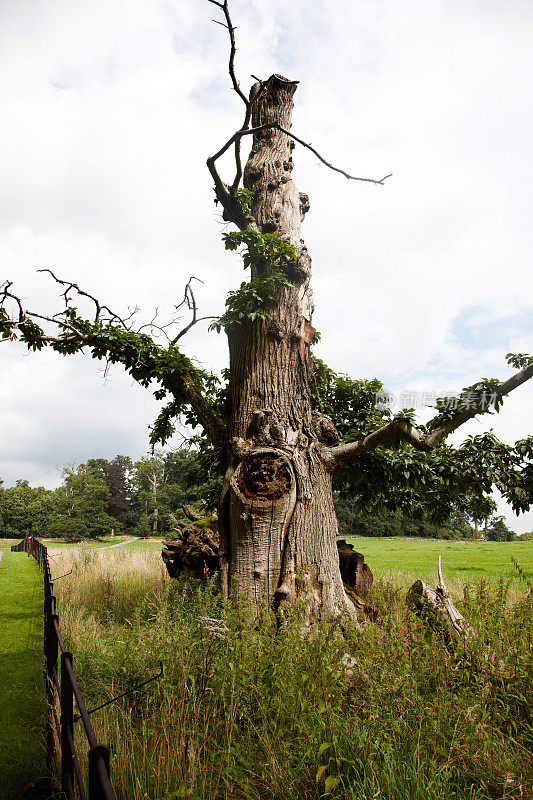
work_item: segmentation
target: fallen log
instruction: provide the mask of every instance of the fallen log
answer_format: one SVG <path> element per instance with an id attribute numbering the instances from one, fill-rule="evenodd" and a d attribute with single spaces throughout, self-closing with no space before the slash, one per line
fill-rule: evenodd
<path id="1" fill-rule="evenodd" d="M 439 555 L 438 572 L 439 580 L 436 589 L 420 580 L 415 581 L 407 593 L 406 602 L 409 608 L 418 615 L 430 621 L 438 630 L 447 644 L 473 638 L 475 633 L 454 605 L 450 595 L 444 583 L 441 566 L 441 559 Z"/>

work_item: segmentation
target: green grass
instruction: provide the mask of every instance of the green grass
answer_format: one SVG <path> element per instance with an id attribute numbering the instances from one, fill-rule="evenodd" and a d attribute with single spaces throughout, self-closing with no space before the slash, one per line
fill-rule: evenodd
<path id="1" fill-rule="evenodd" d="M 389 573 L 399 573 L 404 577 L 404 584 L 419 578 L 434 583 L 437 575 L 438 555 L 442 556 L 444 578 L 463 582 L 481 579 L 496 580 L 502 576 L 507 580 L 518 581 L 518 576 L 511 560 L 512 556 L 533 580 L 533 541 L 523 542 L 481 542 L 402 538 L 383 539 L 355 537 L 348 539 L 362 553 L 375 576 L 383 576 Z M 41 540 L 51 551 L 60 564 L 60 551 L 67 553 L 71 550 L 93 550 L 124 542 L 130 537 L 117 536 L 95 541 L 72 543 L 57 539 Z M 158 559 L 161 548 L 161 538 L 137 539 L 109 553 L 128 552 L 152 552 Z M 10 547 L 14 540 L 0 540 L 0 549 Z M 54 561 L 51 569 L 54 573 Z"/>
<path id="2" fill-rule="evenodd" d="M 520 581 L 510 557 L 514 558 L 533 580 L 533 541 L 523 542 L 481 542 L 402 538 L 383 539 L 354 537 L 349 539 L 357 550 L 362 552 L 375 577 L 387 575 L 391 573 L 400 574 L 405 585 L 419 578 L 435 584 L 437 574 L 438 556 L 442 556 L 444 578 L 461 582 L 483 579 L 495 581 L 502 576 L 507 580 Z M 125 541 L 125 537 L 108 537 L 100 542 L 67 543 L 57 539 L 43 540 L 55 558 L 61 563 L 60 552 L 74 550 L 89 551 Z M 111 551 L 107 555 L 139 552 L 152 553 L 159 560 L 161 549 L 161 538 L 137 539 Z M 55 565 L 52 560 L 52 573 Z"/>
<path id="3" fill-rule="evenodd" d="M 503 576 L 505 580 L 519 581 L 518 575 L 510 559 L 513 557 L 533 580 L 533 542 L 482 542 L 400 538 L 381 539 L 381 538 L 349 538 L 355 549 L 362 553 L 375 576 L 394 572 L 403 574 L 407 582 L 418 578 L 435 584 L 437 575 L 438 557 L 442 555 L 442 566 L 445 579 L 458 579 L 463 582 L 482 579 L 496 580 Z"/>
<path id="4" fill-rule="evenodd" d="M 401 581 L 377 578 L 371 597 L 384 617 L 380 625 L 345 625 L 342 636 L 337 621 L 326 621 L 310 636 L 303 635 L 296 615 L 279 632 L 268 614 L 259 625 L 242 602 L 222 607 L 216 581 L 170 580 L 162 571 L 156 542 L 132 554 L 127 547 L 109 551 L 68 551 L 74 572 L 57 585 L 61 627 L 74 655 L 76 673 L 88 704 L 98 704 L 156 673 L 160 658 L 164 663 L 165 677 L 93 714 L 97 737 L 111 746 L 113 783 L 119 800 L 319 800 L 324 797 L 351 800 L 531 800 L 533 728 L 533 596 L 524 580 L 510 588 L 505 582 L 473 585 L 454 598 L 477 633 L 475 639 L 456 650 L 446 648 L 438 634 L 406 608 Z M 226 639 L 212 638 L 201 621 L 202 617 L 223 618 L 228 628 Z"/>
<path id="5" fill-rule="evenodd" d="M 157 672 L 159 658 L 165 663 L 164 678 L 94 714 L 93 721 L 98 739 L 111 745 L 113 782 L 119 800 L 318 800 L 323 797 L 355 800 L 532 800 L 533 694 L 533 594 L 511 564 L 512 555 L 530 575 L 533 567 L 533 543 L 482 543 L 403 539 L 354 539 L 355 548 L 363 552 L 376 578 L 371 597 L 383 616 L 382 625 L 346 626 L 342 636 L 336 622 L 325 622 L 312 637 L 302 636 L 297 616 L 278 632 L 268 617 L 258 626 L 243 604 L 221 607 L 216 581 L 170 581 L 161 566 L 160 540 L 140 540 L 112 550 L 99 549 L 119 541 L 117 537 L 75 546 L 56 540 L 49 541 L 54 575 L 73 569 L 73 573 L 56 584 L 62 633 L 74 654 L 75 670 L 88 705 L 97 705 Z M 434 584 L 439 553 L 456 602 L 477 634 L 469 646 L 453 651 L 404 605 L 405 586 L 420 576 Z M 34 688 L 13 699 L 1 698 L 0 708 L 22 709 L 34 691 L 26 715 L 41 702 L 40 602 L 32 619 L 37 621 Z M 0 719 L 1 733 L 9 727 L 10 757 L 14 764 L 17 743 L 26 742 L 25 754 L 40 744 L 38 719 L 20 734 L 12 714 Z M 200 621 L 201 617 L 223 617 L 229 629 L 227 640 L 212 639 Z M 4 553 L 2 566 L 33 567 L 40 585 L 38 567 L 23 554 Z M 17 607 L 15 592 L 22 591 L 24 575 L 12 577 L 11 597 Z M 14 685 L 12 679 L 1 674 L 2 687 Z M 513 580 L 511 586 L 497 580 L 501 574 Z M 28 675 L 32 665 L 22 666 L 16 672 Z"/>
<path id="6" fill-rule="evenodd" d="M 115 536 L 113 537 L 104 537 L 98 540 L 88 540 L 80 542 L 71 542 L 60 539 L 41 539 L 42 543 L 48 548 L 55 550 L 64 549 L 82 549 L 91 550 L 104 549 L 119 544 L 123 545 L 124 549 L 140 550 L 161 548 L 162 537 L 143 539 L 136 539 L 132 541 L 133 537 L 127 536 Z"/>
<path id="7" fill-rule="evenodd" d="M 43 610 L 42 575 L 35 561 L 24 553 L 13 553 L 3 550 L 0 566 L 0 736 L 2 743 L 0 750 L 1 795 L 4 800 L 19 798 L 23 788 L 30 780 L 44 775 L 46 771 L 43 740 L 45 717 L 45 692 L 43 674 L 43 661 L 42 618 Z"/>

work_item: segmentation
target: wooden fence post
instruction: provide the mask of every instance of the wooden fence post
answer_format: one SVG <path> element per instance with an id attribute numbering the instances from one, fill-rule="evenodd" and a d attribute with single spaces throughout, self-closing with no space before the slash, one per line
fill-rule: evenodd
<path id="1" fill-rule="evenodd" d="M 110 771 L 110 754 L 109 747 L 101 744 L 97 744 L 88 750 L 89 776 L 89 800 L 108 800 L 109 794 L 105 792 L 102 779 L 102 770 L 104 770 L 109 777 Z"/>
<path id="2" fill-rule="evenodd" d="M 58 622 L 58 616 L 52 612 L 52 606 L 51 601 L 46 619 L 45 637 L 46 683 L 47 715 L 47 765 L 50 773 L 56 766 L 55 756 L 57 749 L 57 724 L 59 700 L 57 691 L 58 673 L 58 640 L 55 623 Z"/>
<path id="3" fill-rule="evenodd" d="M 61 786 L 62 790 L 69 798 L 73 796 L 74 780 L 74 754 L 72 745 L 74 732 L 73 729 L 73 689 L 67 665 L 67 661 L 72 667 L 72 654 L 64 651 L 61 655 L 61 688 L 60 692 L 61 714 Z"/>

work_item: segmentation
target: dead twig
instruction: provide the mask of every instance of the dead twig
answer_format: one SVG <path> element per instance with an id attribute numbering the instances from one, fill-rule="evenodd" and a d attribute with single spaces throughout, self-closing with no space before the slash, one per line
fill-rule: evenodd
<path id="1" fill-rule="evenodd" d="M 358 181 L 367 182 L 379 185 L 383 185 L 388 178 L 392 177 L 392 173 L 388 174 L 381 179 L 363 178 L 352 175 L 328 162 L 310 143 L 307 143 L 297 136 L 284 128 L 278 123 L 274 122 L 235 132 L 220 150 L 206 161 L 210 169 L 214 164 L 229 148 L 236 141 L 242 139 L 243 136 L 256 134 L 271 129 L 276 129 L 278 130 L 311 151 L 317 158 L 329 168 L 343 175 L 348 179 Z"/>

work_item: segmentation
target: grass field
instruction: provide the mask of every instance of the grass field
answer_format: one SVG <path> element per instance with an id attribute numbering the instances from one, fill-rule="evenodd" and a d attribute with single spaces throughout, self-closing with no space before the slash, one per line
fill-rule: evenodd
<path id="1" fill-rule="evenodd" d="M 441 554 L 444 576 L 453 580 L 469 581 L 481 579 L 497 580 L 502 576 L 506 579 L 519 579 L 511 560 L 512 556 L 533 581 L 533 541 L 521 542 L 482 542 L 403 538 L 367 538 L 355 537 L 349 539 L 356 549 L 363 553 L 366 561 L 375 574 L 384 575 L 392 573 L 405 575 L 406 580 L 420 578 L 427 581 L 434 581 L 437 573 L 438 556 Z M 121 547 L 110 550 L 110 554 L 116 552 L 152 552 L 159 559 L 162 539 L 158 538 L 140 539 L 129 542 L 130 537 L 115 536 L 98 541 L 71 543 L 56 539 L 42 540 L 57 560 L 62 551 L 103 549 L 119 543 Z M 0 540 L 0 549 L 7 549 L 18 540 Z"/>
<path id="2" fill-rule="evenodd" d="M 511 560 L 512 556 L 533 581 L 533 541 L 523 542 L 501 542 L 443 541 L 428 539 L 402 539 L 354 538 L 349 540 L 365 556 L 365 560 L 375 574 L 385 576 L 389 573 L 401 573 L 407 578 L 414 580 L 419 578 L 426 581 L 435 583 L 437 574 L 438 556 L 442 555 L 442 565 L 444 577 L 452 580 L 475 581 L 482 579 L 497 580 L 502 576 L 506 579 L 519 580 L 518 574 Z"/>
<path id="3" fill-rule="evenodd" d="M 216 581 L 170 580 L 161 566 L 159 542 L 147 541 L 99 551 L 92 547 L 51 549 L 63 568 L 74 572 L 57 584 L 60 624 L 74 656 L 75 670 L 88 705 L 97 705 L 156 673 L 160 659 L 164 665 L 164 678 L 93 714 L 98 739 L 111 745 L 113 783 L 119 800 L 320 800 L 532 800 L 533 596 L 523 580 L 510 587 L 496 581 L 476 582 L 462 595 L 462 577 L 452 579 L 458 604 L 477 633 L 474 639 L 456 650 L 445 648 L 441 637 L 405 607 L 404 584 L 422 571 L 421 544 L 430 563 L 447 542 L 356 540 L 376 575 L 373 599 L 383 617 L 381 624 L 340 628 L 335 621 L 324 622 L 311 637 L 303 636 L 296 616 L 278 631 L 268 615 L 259 625 L 244 603 L 221 605 Z M 223 618 L 228 630 L 223 639 L 213 638 L 205 628 L 204 618 Z M 395 566 L 399 553 L 410 560 L 411 575 L 400 575 Z M 502 544 L 485 552 L 509 554 L 514 549 Z M 465 551 L 459 546 L 456 563 L 461 566 Z"/>
<path id="4" fill-rule="evenodd" d="M 350 542 L 362 553 L 375 576 L 387 577 L 392 575 L 406 585 L 419 578 L 435 583 L 439 555 L 441 555 L 444 577 L 456 584 L 483 579 L 495 581 L 503 576 L 505 580 L 520 581 L 519 576 L 510 558 L 515 559 L 533 581 L 533 541 L 521 542 L 482 542 L 403 538 L 350 538 Z M 139 539 L 129 542 L 128 537 L 109 537 L 102 541 L 74 544 L 52 539 L 43 541 L 58 562 L 57 567 L 61 564 L 61 552 L 68 553 L 71 549 L 85 551 L 100 549 L 103 554 L 106 547 L 123 542 L 120 547 L 111 549 L 107 555 L 122 552 L 140 552 L 153 553 L 155 559 L 160 559 L 161 538 Z"/>
<path id="5" fill-rule="evenodd" d="M 47 540 L 53 576 L 71 572 L 56 584 L 61 630 L 73 654 L 76 674 L 88 705 L 97 705 L 154 674 L 163 660 L 164 678 L 93 714 L 98 739 L 111 745 L 113 782 L 119 800 L 267 800 L 339 798 L 361 800 L 532 800 L 533 594 L 510 562 L 513 556 L 529 576 L 533 571 L 533 543 L 483 543 L 404 539 L 353 539 L 354 547 L 363 553 L 375 576 L 372 598 L 382 616 L 381 625 L 345 626 L 342 637 L 335 621 L 324 622 L 311 637 L 303 637 L 296 617 L 279 631 L 268 614 L 260 625 L 242 602 L 222 607 L 216 581 L 170 580 L 161 563 L 161 539 L 129 541 L 117 537 L 76 545 L 55 540 Z M 452 596 L 477 633 L 468 647 L 452 650 L 405 606 L 405 589 L 419 576 L 434 584 L 439 553 Z M 206 618 L 223 618 L 228 630 L 225 640 L 210 637 L 201 620 Z M 13 742 L 40 741 L 31 723 L 27 732 L 10 731 Z M 17 710 L 31 697 L 4 701 Z M 38 569 L 23 554 L 19 563 Z M 40 621 L 41 607 L 35 607 L 35 620 Z M 20 583 L 12 585 L 14 603 Z M 4 559 L 18 556 L 2 550 Z M 1 683 L 13 685 L 9 674 Z"/>
<path id="6" fill-rule="evenodd" d="M 24 553 L 13 553 L 3 550 L 0 565 L 0 736 L 2 744 L 0 752 L 1 797 L 5 800 L 19 798 L 24 787 L 30 780 L 45 775 L 43 739 L 45 708 L 43 669 L 42 613 L 43 609 L 42 575 L 35 561 Z"/>

